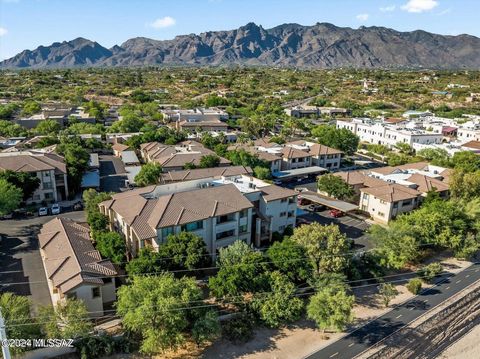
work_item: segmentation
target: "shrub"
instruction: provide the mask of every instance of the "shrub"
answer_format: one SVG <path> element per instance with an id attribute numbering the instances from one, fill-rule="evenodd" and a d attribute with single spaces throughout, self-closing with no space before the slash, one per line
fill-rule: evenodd
<path id="1" fill-rule="evenodd" d="M 254 335 L 254 326 L 255 320 L 251 314 L 247 313 L 243 313 L 238 316 L 230 320 L 223 324 L 223 333 L 226 338 L 232 342 L 236 344 L 240 344 L 245 343 L 252 339 Z"/>
<path id="2" fill-rule="evenodd" d="M 415 279 L 411 279 L 407 284 L 406 287 L 411 293 L 415 294 L 415 295 L 419 293 L 422 287 L 422 283 L 420 279 L 418 278 L 413 278 Z"/>
<path id="3" fill-rule="evenodd" d="M 443 269 L 441 264 L 439 263 L 432 263 L 422 268 L 419 272 L 420 278 L 421 276 L 426 283 L 430 282 L 437 276 L 441 273 Z"/>
<path id="4" fill-rule="evenodd" d="M 80 354 L 81 359 L 90 359 L 99 358 L 117 353 L 129 353 L 136 349 L 132 343 L 132 341 L 124 337 L 116 338 L 106 335 L 102 335 L 98 336 L 89 336 L 79 339 L 74 345 Z"/>

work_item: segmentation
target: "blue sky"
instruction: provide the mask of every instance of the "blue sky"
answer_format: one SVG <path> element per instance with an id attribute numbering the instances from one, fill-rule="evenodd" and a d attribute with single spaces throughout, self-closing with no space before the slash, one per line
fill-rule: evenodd
<path id="1" fill-rule="evenodd" d="M 142 36 L 158 39 L 171 39 L 177 35 L 214 30 L 224 30 L 236 28 L 249 22 L 254 22 L 266 28 L 289 22 L 311 25 L 317 22 L 330 22 L 336 25 L 357 28 L 361 26 L 384 26 L 403 31 L 421 29 L 447 35 L 465 33 L 480 36 L 480 0 L 0 0 L 0 59 L 8 58 L 25 49 L 33 49 L 41 45 L 49 45 L 54 42 L 74 39 L 81 36 L 98 42 L 107 48 L 133 37 Z"/>

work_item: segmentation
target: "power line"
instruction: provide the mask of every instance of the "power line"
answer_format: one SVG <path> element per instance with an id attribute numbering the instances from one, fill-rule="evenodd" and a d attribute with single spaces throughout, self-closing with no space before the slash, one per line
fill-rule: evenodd
<path id="1" fill-rule="evenodd" d="M 240 295 L 235 297 L 228 301 L 223 301 L 219 303 L 215 303 L 196 306 L 181 307 L 177 308 L 172 308 L 166 311 L 173 311 L 194 309 L 203 308 L 217 307 L 221 305 L 235 304 L 248 303 L 244 300 L 239 301 L 232 299 L 244 297 Z M 310 286 L 304 287 L 296 286 L 296 290 L 313 290 L 313 291 L 301 293 L 296 293 L 291 296 L 297 297 L 315 293 L 316 286 Z M 374 277 L 369 279 L 378 279 L 404 275 L 414 275 L 422 270 L 418 271 L 378 277 Z M 273 291 L 264 291 L 260 292 L 252 293 L 252 297 L 266 295 L 275 292 Z M 364 284 L 366 285 L 355 286 L 354 289 L 376 286 L 381 285 L 378 283 Z M 198 303 L 206 303 L 206 298 L 201 300 L 197 300 L 184 302 L 183 304 Z M 86 314 L 92 314 L 102 312 L 117 312 L 113 309 L 111 310 L 86 312 Z M 437 276 L 440 277 L 445 276 L 449 274 L 456 275 L 448 271 L 444 271 Z M 345 281 L 341 282 L 346 284 L 361 281 L 370 280 L 368 279 L 360 279 L 362 280 Z M 407 280 L 405 277 L 397 280 L 388 281 L 388 283 L 395 283 Z M 463 272 L 467 272 L 479 269 L 477 268 L 471 268 L 461 271 Z M 414 278 L 426 278 L 430 276 L 425 274 L 424 276 L 417 276 Z M 26 323 L 18 325 L 33 325 L 30 323 Z M 42 318 L 37 316 L 38 317 L 30 317 L 33 319 Z M 7 325 L 7 327 L 16 326 L 16 324 L 11 325 Z M 480 264 L 480 262 L 475 262 L 472 264 Z M 34 324 L 41 324 L 39 323 L 33 323 Z"/>

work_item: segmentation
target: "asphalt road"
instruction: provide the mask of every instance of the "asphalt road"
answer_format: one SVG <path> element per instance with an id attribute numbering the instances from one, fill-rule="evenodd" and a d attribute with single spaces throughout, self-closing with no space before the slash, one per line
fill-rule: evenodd
<path id="1" fill-rule="evenodd" d="M 438 285 L 424 291 L 413 299 L 395 308 L 384 315 L 368 323 L 321 350 L 311 354 L 304 358 L 313 359 L 326 359 L 333 358 L 337 359 L 352 358 L 363 352 L 373 345 L 401 328 L 410 322 L 473 283 L 480 279 L 480 264 L 475 264 L 455 275 L 450 274 L 437 278 Z"/>
<path id="2" fill-rule="evenodd" d="M 42 225 L 56 216 L 45 216 L 25 219 L 5 220 L 0 220 L 0 293 L 5 292 L 12 292 L 18 295 L 22 295 L 27 296 L 31 299 L 34 306 L 51 304 L 51 302 L 42 261 L 40 255 L 37 236 Z M 61 216 L 84 222 L 85 216 L 83 211 L 59 214 Z"/>

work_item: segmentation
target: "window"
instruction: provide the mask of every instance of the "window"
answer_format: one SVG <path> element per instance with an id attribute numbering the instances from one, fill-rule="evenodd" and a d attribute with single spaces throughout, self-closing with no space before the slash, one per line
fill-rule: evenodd
<path id="1" fill-rule="evenodd" d="M 45 199 L 53 199 L 53 193 L 49 192 L 48 192 L 44 194 Z"/>
<path id="2" fill-rule="evenodd" d="M 52 183 L 50 182 L 43 182 L 43 189 L 52 189 Z"/>
<path id="3" fill-rule="evenodd" d="M 403 200 L 402 206 L 408 206 L 412 204 L 412 200 L 405 200 L 404 202 Z"/>
<path id="4" fill-rule="evenodd" d="M 195 221 L 197 222 L 193 222 L 185 224 L 181 226 L 181 231 L 187 231 L 187 232 L 203 229 L 203 221 Z"/>
<path id="5" fill-rule="evenodd" d="M 394 209 L 398 208 L 398 202 L 394 202 L 393 205 L 393 207 Z"/>
<path id="6" fill-rule="evenodd" d="M 107 278 L 103 278 L 104 285 L 105 284 L 107 284 L 112 282 L 112 278 L 108 277 Z"/>
<path id="7" fill-rule="evenodd" d="M 367 200 L 369 197 L 370 196 L 366 193 L 363 194 L 363 199 Z"/>
<path id="8" fill-rule="evenodd" d="M 288 212 L 288 217 L 290 218 L 295 216 L 295 211 L 292 211 Z"/>
<path id="9" fill-rule="evenodd" d="M 248 213 L 248 209 L 245 209 L 241 211 L 240 214 L 240 218 L 244 218 L 247 217 Z"/>
<path id="10" fill-rule="evenodd" d="M 235 231 L 233 230 L 229 230 L 227 231 L 226 231 L 219 233 L 216 234 L 216 239 L 218 240 L 229 237 L 233 236 L 235 233 Z"/>
<path id="11" fill-rule="evenodd" d="M 45 172 L 43 173 L 44 177 L 50 177 L 50 173 L 49 172 Z"/>
<path id="12" fill-rule="evenodd" d="M 99 287 L 95 287 L 93 288 L 92 289 L 92 298 L 97 298 L 101 296 L 100 289 Z"/>
<path id="13" fill-rule="evenodd" d="M 233 214 L 228 214 L 230 215 L 225 215 L 218 217 L 217 216 L 216 223 L 219 224 L 227 222 L 232 221 L 235 219 L 235 215 Z"/>
<path id="14" fill-rule="evenodd" d="M 164 238 L 168 236 L 169 235 L 174 233 L 174 228 L 172 227 L 164 227 L 166 228 L 162 228 L 162 237 Z"/>
<path id="15" fill-rule="evenodd" d="M 287 214 L 287 212 L 281 212 L 280 215 L 280 217 L 285 217 Z"/>
<path id="16" fill-rule="evenodd" d="M 287 199 L 285 198 L 283 199 L 281 199 L 281 203 L 283 203 L 287 202 Z"/>
<path id="17" fill-rule="evenodd" d="M 279 226 L 279 228 L 278 228 L 280 232 L 283 232 L 285 230 L 285 226 Z"/>
<path id="18" fill-rule="evenodd" d="M 248 231 L 248 227 L 246 224 L 244 225 L 239 226 L 239 233 L 242 234 L 247 232 Z"/>

